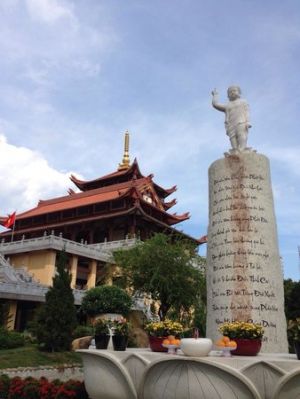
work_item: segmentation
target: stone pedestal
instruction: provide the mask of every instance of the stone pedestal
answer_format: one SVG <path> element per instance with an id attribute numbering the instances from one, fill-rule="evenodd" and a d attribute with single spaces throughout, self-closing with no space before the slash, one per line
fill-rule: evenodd
<path id="1" fill-rule="evenodd" d="M 268 159 L 263 155 L 251 152 L 232 155 L 216 161 L 209 167 L 209 220 L 207 266 L 207 336 L 215 340 L 219 336 L 218 325 L 227 321 L 251 321 L 262 324 L 265 330 L 262 351 L 267 352 L 279 353 L 287 352 L 286 322 L 284 312 L 283 274 L 279 255 L 276 222 L 275 217 Z"/>
<path id="2" fill-rule="evenodd" d="M 83 360 L 84 376 L 85 387 L 91 399 L 125 399 L 197 399 L 201 398 L 212 399 L 275 399 L 294 399 L 299 397 L 300 364 L 295 355 L 274 355 L 266 354 L 257 356 L 221 357 L 219 352 L 211 352 L 208 357 L 182 356 L 180 349 L 177 355 L 172 355 L 165 353 L 157 353 L 144 349 L 129 348 L 124 352 L 117 352 L 105 350 L 82 350 L 78 351 Z"/>

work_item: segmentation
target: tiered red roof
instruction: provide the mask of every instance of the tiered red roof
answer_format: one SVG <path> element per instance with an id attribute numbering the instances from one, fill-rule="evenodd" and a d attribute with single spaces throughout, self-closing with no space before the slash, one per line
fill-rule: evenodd
<path id="1" fill-rule="evenodd" d="M 120 170 L 96 179 L 88 181 L 84 181 L 77 179 L 73 174 L 70 178 L 73 183 L 82 191 L 76 193 L 73 189 L 69 189 L 69 195 L 48 200 L 41 200 L 36 207 L 25 212 L 18 214 L 16 219 L 15 232 L 20 234 L 43 229 L 51 229 L 61 225 L 62 226 L 84 222 L 93 221 L 110 218 L 119 215 L 124 215 L 135 214 L 140 215 L 145 219 L 163 227 L 171 228 L 170 227 L 189 218 L 189 213 L 185 213 L 181 215 L 172 214 L 167 211 L 176 204 L 176 199 L 165 203 L 164 199 L 176 190 L 176 186 L 169 189 L 164 189 L 153 182 L 153 174 L 146 177 L 141 174 L 136 158 L 130 167 L 125 170 Z M 62 214 L 59 221 L 50 216 L 58 213 Z M 86 207 L 90 207 L 89 213 L 85 214 L 81 210 Z M 110 204 L 105 212 L 97 211 L 97 209 L 105 209 L 105 204 Z M 64 219 L 66 213 L 71 212 L 72 216 Z"/>
<path id="2" fill-rule="evenodd" d="M 182 215 L 172 214 L 168 214 L 165 210 L 176 203 L 176 199 L 166 204 L 165 205 L 155 193 L 152 181 L 149 177 L 143 177 L 138 180 L 127 181 L 123 183 L 119 183 L 109 186 L 76 193 L 73 192 L 69 195 L 48 200 L 40 200 L 37 207 L 17 215 L 17 220 L 21 220 L 29 217 L 33 217 L 58 211 L 75 208 L 88 205 L 117 200 L 127 197 L 134 199 L 134 207 L 141 207 L 146 209 L 149 207 L 153 208 L 161 213 L 166 220 L 168 225 L 173 225 L 189 218 L 189 212 Z M 143 198 L 143 193 L 145 190 L 149 191 L 153 194 L 155 204 L 150 203 Z"/>
<path id="3" fill-rule="evenodd" d="M 132 180 L 137 180 L 143 178 L 145 178 L 140 171 L 138 163 L 135 158 L 134 161 L 130 167 L 126 170 L 118 170 L 112 173 L 96 179 L 88 181 L 83 181 L 78 179 L 72 174 L 70 178 L 73 183 L 82 191 L 86 191 L 107 186 L 114 185 L 114 184 Z M 176 185 L 168 189 L 165 189 L 153 182 L 152 181 L 153 186 L 160 197 L 165 198 L 177 190 Z M 147 176 L 152 179 L 154 175 Z"/>

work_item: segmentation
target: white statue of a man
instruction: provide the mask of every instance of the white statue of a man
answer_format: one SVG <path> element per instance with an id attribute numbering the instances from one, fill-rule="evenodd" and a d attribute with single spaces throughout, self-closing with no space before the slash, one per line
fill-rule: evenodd
<path id="1" fill-rule="evenodd" d="M 230 86 L 227 91 L 229 102 L 224 105 L 218 103 L 218 93 L 216 89 L 212 90 L 212 104 L 214 108 L 225 113 L 225 125 L 226 133 L 229 137 L 231 143 L 232 149 L 229 153 L 236 153 L 241 151 L 250 150 L 247 146 L 247 142 L 248 130 L 251 126 L 249 122 L 249 111 L 247 102 L 243 99 L 240 98 L 241 94 L 240 86 Z"/>

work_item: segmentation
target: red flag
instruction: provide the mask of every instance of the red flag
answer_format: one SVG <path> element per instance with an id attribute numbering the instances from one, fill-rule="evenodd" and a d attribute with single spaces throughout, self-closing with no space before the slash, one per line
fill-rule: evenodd
<path id="1" fill-rule="evenodd" d="M 9 228 L 14 225 L 16 218 L 16 212 L 13 213 L 6 218 L 2 223 L 3 226 L 7 228 Z"/>

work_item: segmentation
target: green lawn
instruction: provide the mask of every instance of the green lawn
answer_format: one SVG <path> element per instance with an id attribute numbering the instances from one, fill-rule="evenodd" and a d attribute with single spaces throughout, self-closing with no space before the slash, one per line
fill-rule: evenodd
<path id="1" fill-rule="evenodd" d="M 36 346 L 32 345 L 26 345 L 26 346 L 13 349 L 0 349 L 0 369 L 22 367 L 34 367 L 46 365 L 53 366 L 57 365 L 70 364 L 82 364 L 81 358 L 78 353 L 72 352 L 58 352 L 54 353 L 42 352 L 38 350 Z"/>

